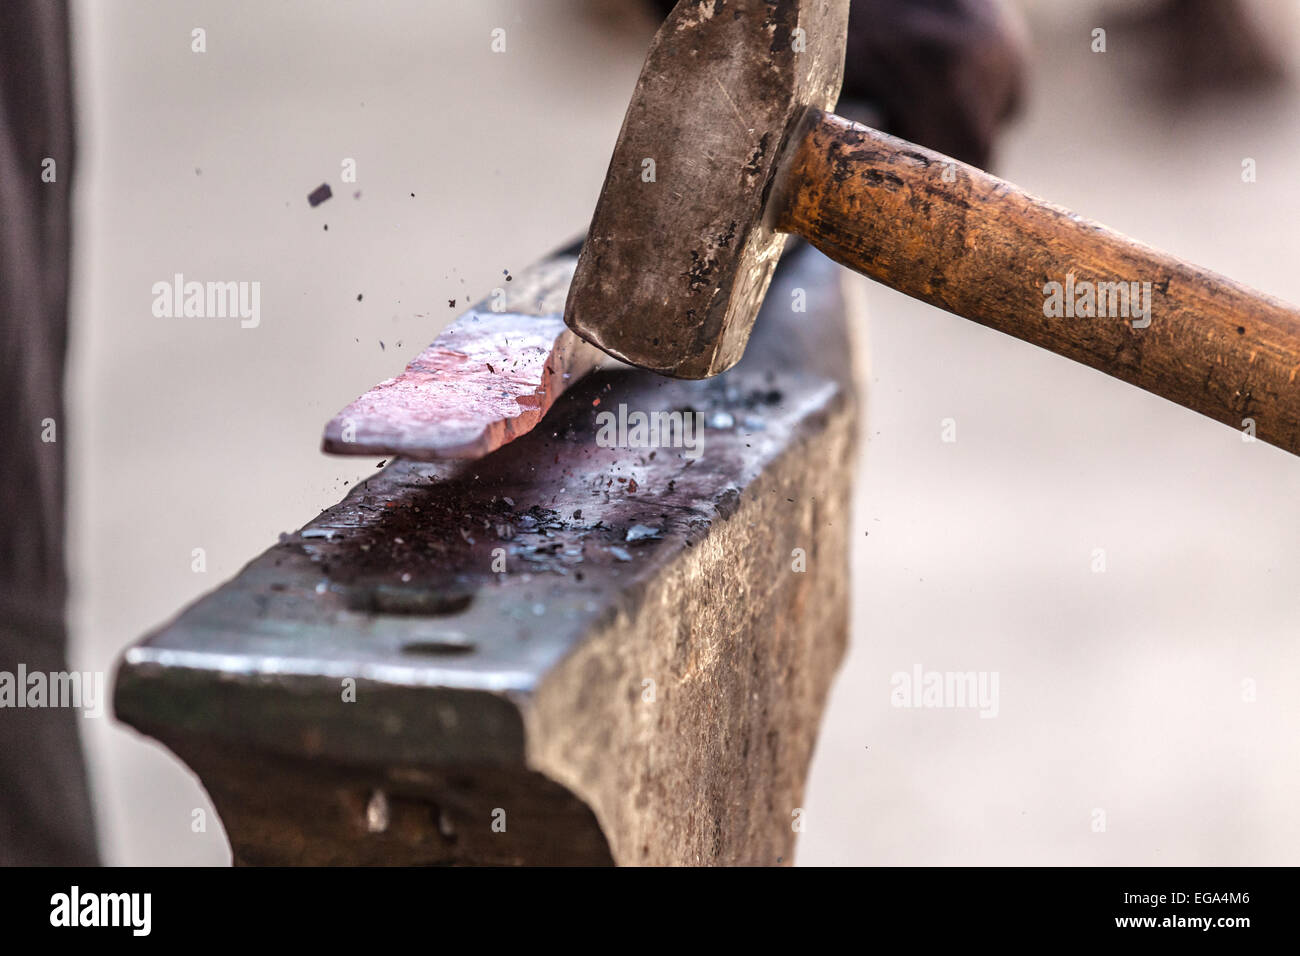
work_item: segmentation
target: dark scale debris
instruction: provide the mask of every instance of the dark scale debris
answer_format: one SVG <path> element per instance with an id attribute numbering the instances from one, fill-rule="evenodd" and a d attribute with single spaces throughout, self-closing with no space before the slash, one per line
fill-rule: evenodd
<path id="1" fill-rule="evenodd" d="M 383 515 L 379 523 L 348 541 L 349 558 L 341 564 L 350 570 L 345 586 L 383 581 L 394 587 L 441 590 L 447 583 L 462 587 L 472 582 L 462 571 L 467 566 L 464 548 L 485 549 L 482 564 L 488 566 L 487 551 L 504 543 L 511 560 L 523 563 L 511 566 L 533 573 L 569 574 L 573 566 L 583 563 L 585 542 L 564 532 L 594 533 L 612 541 L 614 532 L 598 522 L 591 527 L 571 526 L 555 511 L 536 504 L 520 512 L 509 497 L 438 499 L 424 497 L 401 504 L 389 501 L 381 508 L 364 496 L 357 509 Z"/>
<path id="2" fill-rule="evenodd" d="M 332 197 L 332 191 L 328 183 L 323 183 L 310 193 L 308 197 L 308 201 L 313 208 L 319 205 Z"/>

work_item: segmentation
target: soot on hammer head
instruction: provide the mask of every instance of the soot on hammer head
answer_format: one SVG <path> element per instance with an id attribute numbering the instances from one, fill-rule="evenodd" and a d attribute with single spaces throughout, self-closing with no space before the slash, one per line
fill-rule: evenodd
<path id="1" fill-rule="evenodd" d="M 838 97 L 842 76 L 849 0 L 680 0 L 654 38 L 624 122 L 567 300 L 564 320 L 577 334 L 624 361 L 679 378 L 704 378 L 726 370 L 740 358 L 785 240 L 769 223 L 764 207 L 787 134 L 809 108 L 830 110 Z"/>

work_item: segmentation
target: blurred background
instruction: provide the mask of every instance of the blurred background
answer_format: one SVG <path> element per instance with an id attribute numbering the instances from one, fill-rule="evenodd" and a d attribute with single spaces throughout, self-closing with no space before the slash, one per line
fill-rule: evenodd
<path id="1" fill-rule="evenodd" d="M 370 385 L 399 371 L 470 300 L 584 229 L 656 20 L 639 0 L 392 0 L 382 3 L 179 0 L 111 4 L 80 0 L 73 7 L 80 136 L 69 402 L 73 667 L 111 671 L 122 649 L 338 498 L 376 462 L 322 457 L 317 445 L 324 420 Z M 854 533 L 855 608 L 851 649 L 834 689 L 807 789 L 799 864 L 1294 864 L 1300 861 L 1300 640 L 1300 467 L 1295 458 L 1094 372 L 856 278 L 866 298 L 870 369 Z M 1028 89 L 1018 118 L 997 142 L 994 169 L 1024 188 L 1290 302 L 1300 302 L 1296 225 L 1300 218 L 1300 16 L 1292 0 L 1250 4 L 1283 77 L 1248 89 L 1200 89 L 1232 42 L 1230 30 L 1191 42 L 1145 20 L 1155 5 L 1126 0 L 1023 0 L 1011 4 L 1028 44 Z M 192 834 L 192 809 L 210 806 L 193 776 L 161 747 L 106 718 L 84 721 L 102 850 L 110 864 L 213 864 L 230 860 L 220 826 Z M 174 275 L 261 282 L 261 325 L 155 319 L 150 286 Z M 923 668 L 999 672 L 1000 715 L 890 707 L 891 673 Z M 305 196 L 325 181 L 335 196 L 313 209 Z M 193 29 L 206 30 L 206 53 L 190 52 Z M 506 30 L 506 53 L 490 51 L 493 29 Z M 1092 52 L 1094 29 L 1107 29 L 1107 52 Z M 193 548 L 205 549 L 206 573 L 191 571 Z M 356 184 L 339 178 L 346 158 L 356 160 Z M 1255 160 L 1256 182 L 1242 182 L 1245 158 Z M 942 441 L 944 419 L 954 419 L 957 441 Z"/>

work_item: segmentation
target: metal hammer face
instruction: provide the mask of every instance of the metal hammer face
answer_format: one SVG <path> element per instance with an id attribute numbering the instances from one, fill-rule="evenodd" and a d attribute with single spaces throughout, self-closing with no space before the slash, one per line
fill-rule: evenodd
<path id="1" fill-rule="evenodd" d="M 628 363 L 680 378 L 705 378 L 726 370 L 740 359 L 786 238 L 775 229 L 766 202 L 788 137 L 809 108 L 828 111 L 839 98 L 850 0 L 680 0 L 654 38 L 624 122 L 566 303 L 565 321 L 578 335 Z"/>

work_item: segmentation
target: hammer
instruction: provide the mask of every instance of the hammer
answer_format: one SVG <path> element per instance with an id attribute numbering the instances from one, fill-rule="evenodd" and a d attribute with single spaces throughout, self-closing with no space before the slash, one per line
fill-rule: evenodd
<path id="1" fill-rule="evenodd" d="M 1300 455 L 1300 310 L 1119 234 L 969 165 L 832 114 L 843 75 L 849 0 L 680 0 L 654 38 L 628 110 L 566 302 L 564 320 L 577 335 L 624 362 L 682 379 L 716 376 L 739 361 L 789 233 L 801 236 L 834 260 L 909 295 L 1099 370 Z"/>

